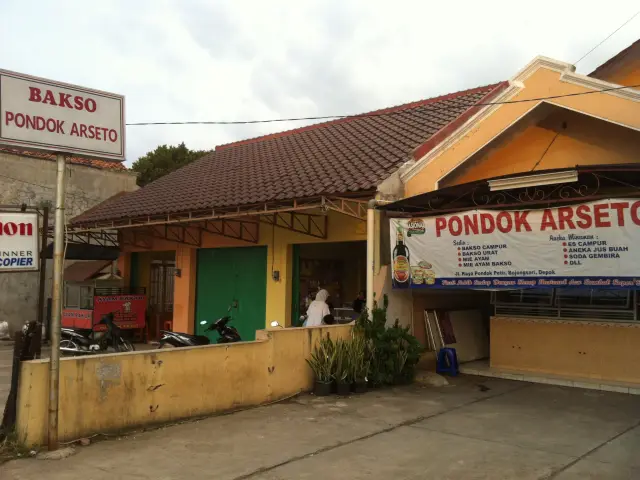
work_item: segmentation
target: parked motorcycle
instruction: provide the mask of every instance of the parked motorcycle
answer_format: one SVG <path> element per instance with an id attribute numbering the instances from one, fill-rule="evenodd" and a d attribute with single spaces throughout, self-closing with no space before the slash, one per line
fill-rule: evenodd
<path id="1" fill-rule="evenodd" d="M 107 328 L 105 332 L 96 332 L 92 329 L 61 328 L 60 351 L 66 355 L 79 355 L 114 352 L 128 352 L 135 351 L 134 345 L 122 336 L 122 329 L 114 323 L 114 316 L 112 312 L 102 317 L 99 324 L 104 324 Z"/>
<path id="2" fill-rule="evenodd" d="M 159 343 L 159 348 L 186 347 L 206 345 L 211 343 L 210 339 L 206 336 L 202 335 L 192 335 L 184 333 L 161 330 L 162 336 Z M 235 327 L 227 325 L 231 320 L 231 316 L 225 316 L 215 321 L 205 329 L 205 332 L 212 331 L 217 331 L 219 335 L 217 342 L 219 344 L 241 342 L 241 338 Z M 199 325 L 205 325 L 210 322 L 204 319 Z"/>

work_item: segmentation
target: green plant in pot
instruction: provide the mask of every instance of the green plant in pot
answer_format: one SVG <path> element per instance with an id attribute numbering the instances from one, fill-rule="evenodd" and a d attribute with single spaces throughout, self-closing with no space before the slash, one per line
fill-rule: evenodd
<path id="1" fill-rule="evenodd" d="M 330 394 L 333 378 L 334 365 L 336 357 L 336 346 L 327 333 L 327 336 L 321 339 L 315 347 L 310 357 L 307 362 L 314 374 L 314 394 L 318 396 L 325 396 Z"/>
<path id="2" fill-rule="evenodd" d="M 355 332 L 349 344 L 350 350 L 350 380 L 355 393 L 364 393 L 367 389 L 368 377 L 370 361 L 368 357 L 367 339 L 360 333 Z"/>
<path id="3" fill-rule="evenodd" d="M 333 365 L 333 377 L 336 383 L 336 392 L 338 395 L 345 396 L 349 395 L 351 391 L 351 383 L 349 379 L 349 374 L 351 369 L 350 364 L 350 353 L 349 342 L 341 339 L 338 339 L 335 343 L 335 361 Z"/>

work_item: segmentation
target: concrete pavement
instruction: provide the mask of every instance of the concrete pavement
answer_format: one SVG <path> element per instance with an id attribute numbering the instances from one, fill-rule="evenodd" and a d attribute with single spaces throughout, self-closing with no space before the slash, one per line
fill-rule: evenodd
<path id="1" fill-rule="evenodd" d="M 19 460 L 0 466 L 0 479 L 19 480 L 42 477 L 48 480 L 149 478 L 154 480 L 183 478 L 252 479 L 443 479 L 640 479 L 640 460 L 636 453 L 640 445 L 640 397 L 614 393 L 473 377 L 458 377 L 451 386 L 436 388 L 410 387 L 376 391 L 348 398 L 303 396 L 277 404 L 96 443 L 88 447 L 79 447 L 77 455 L 61 461 Z M 490 389 L 486 391 L 478 387 L 479 382 Z"/>

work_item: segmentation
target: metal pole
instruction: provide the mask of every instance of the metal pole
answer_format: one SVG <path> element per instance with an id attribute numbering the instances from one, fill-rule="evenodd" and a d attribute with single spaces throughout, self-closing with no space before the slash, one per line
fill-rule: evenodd
<path id="1" fill-rule="evenodd" d="M 57 157 L 56 202 L 54 233 L 53 278 L 52 305 L 51 328 L 51 344 L 49 390 L 48 446 L 49 451 L 57 450 L 59 446 L 58 437 L 59 366 L 60 344 L 60 334 L 62 307 L 64 253 L 65 233 L 65 217 L 64 213 L 65 195 L 65 160 L 64 155 L 59 153 Z"/>
<path id="2" fill-rule="evenodd" d="M 43 223 L 41 237 L 40 260 L 39 282 L 38 301 L 37 321 L 41 329 L 44 324 L 44 304 L 46 275 L 46 257 L 47 245 L 48 223 L 49 208 L 44 206 L 43 213 Z M 45 338 L 50 338 L 50 326 L 47 325 Z"/>
<path id="3" fill-rule="evenodd" d="M 366 260 L 367 264 L 366 275 L 366 305 L 368 312 L 369 318 L 372 319 L 372 312 L 374 304 L 374 267 L 375 263 L 374 259 L 375 245 L 375 209 L 376 201 L 370 199 L 367 212 L 367 241 Z"/>

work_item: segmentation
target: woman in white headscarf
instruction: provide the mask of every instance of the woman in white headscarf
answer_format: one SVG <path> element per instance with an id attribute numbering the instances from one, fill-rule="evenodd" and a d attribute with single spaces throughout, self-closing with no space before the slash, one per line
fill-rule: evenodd
<path id="1" fill-rule="evenodd" d="M 314 301 L 309 306 L 307 313 L 307 318 L 305 326 L 310 327 L 322 325 L 324 317 L 331 314 L 329 307 L 326 301 L 330 294 L 325 290 L 321 288 L 317 293 Z"/>

